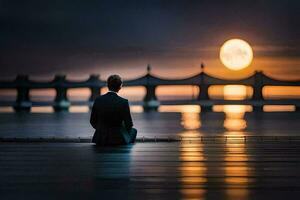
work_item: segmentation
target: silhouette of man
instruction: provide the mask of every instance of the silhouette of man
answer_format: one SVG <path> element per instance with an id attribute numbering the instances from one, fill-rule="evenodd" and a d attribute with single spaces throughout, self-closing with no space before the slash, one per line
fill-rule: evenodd
<path id="1" fill-rule="evenodd" d="M 137 133 L 137 129 L 133 128 L 133 124 L 129 106 L 128 100 L 118 96 L 118 92 L 122 86 L 122 78 L 118 75 L 111 75 L 107 80 L 107 84 L 109 91 L 105 94 L 101 96 L 97 97 L 93 105 L 90 119 L 90 123 L 95 130 L 93 137 L 92 142 L 98 145 L 118 145 L 125 144 L 134 143 Z"/>

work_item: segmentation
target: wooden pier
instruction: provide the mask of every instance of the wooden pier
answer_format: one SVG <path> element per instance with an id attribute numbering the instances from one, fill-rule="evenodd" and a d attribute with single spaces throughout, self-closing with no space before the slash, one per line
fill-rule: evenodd
<path id="1" fill-rule="evenodd" d="M 219 142 L 214 140 L 162 142 L 138 142 L 134 145 L 115 147 L 98 147 L 85 143 L 38 143 L 0 142 L 0 199 L 89 199 L 172 199 L 176 200 L 187 199 L 275 199 L 297 199 L 300 194 L 300 154 L 300 143 L 298 139 L 272 138 L 252 141 L 250 137 L 246 143 L 243 138 L 227 138 L 226 142 L 223 137 Z"/>

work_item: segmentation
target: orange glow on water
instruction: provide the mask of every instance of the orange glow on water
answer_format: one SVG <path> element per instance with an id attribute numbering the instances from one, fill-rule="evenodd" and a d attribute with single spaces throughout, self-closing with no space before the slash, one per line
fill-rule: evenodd
<path id="1" fill-rule="evenodd" d="M 294 112 L 296 109 L 297 108 L 293 105 L 266 105 L 264 106 L 263 107 L 263 111 L 266 112 L 283 112 L 281 111 L 290 112 Z"/>
<path id="2" fill-rule="evenodd" d="M 216 112 L 226 112 L 232 114 L 230 115 L 238 114 L 236 115 L 240 116 L 239 114 L 246 112 L 250 112 L 254 109 L 252 109 L 252 106 L 248 105 L 216 105 L 214 106 L 213 107 L 213 111 Z"/>
<path id="3" fill-rule="evenodd" d="M 172 112 L 189 113 L 200 113 L 200 106 L 194 105 L 163 105 L 158 108 L 159 113 L 160 112 Z"/>
<path id="4" fill-rule="evenodd" d="M 246 120 L 244 119 L 244 115 L 247 107 L 242 105 L 225 105 L 224 108 L 225 115 L 224 126 L 227 130 L 233 131 L 237 131 L 244 130 L 247 126 Z"/>
<path id="5" fill-rule="evenodd" d="M 72 113 L 85 113 L 89 111 L 89 107 L 87 106 L 72 106 L 69 108 L 69 112 Z"/>
<path id="6" fill-rule="evenodd" d="M 53 113 L 54 111 L 53 107 L 49 106 L 38 106 L 34 107 L 31 107 L 31 112 L 34 113 Z"/>
<path id="7" fill-rule="evenodd" d="M 207 168 L 204 161 L 205 159 L 203 151 L 203 144 L 193 144 L 186 142 L 181 142 L 180 145 L 180 159 L 184 162 L 180 162 L 180 166 L 177 168 L 180 172 L 181 176 L 180 180 L 182 188 L 181 187 L 180 192 L 183 197 L 182 199 L 195 199 L 199 200 L 203 199 L 205 194 L 206 194 L 206 190 L 201 188 L 191 188 L 186 186 L 190 185 L 194 185 L 196 184 L 200 186 L 208 182 L 206 176 L 207 172 Z"/>
<path id="8" fill-rule="evenodd" d="M 13 107 L 0 107 L 0 113 L 10 113 L 14 112 L 14 111 Z"/>
<path id="9" fill-rule="evenodd" d="M 225 114 L 224 126 L 227 130 L 232 131 L 239 131 L 243 130 L 247 127 L 247 123 L 245 119 L 244 118 L 245 112 L 249 112 L 253 111 L 251 106 L 243 105 L 216 105 L 218 106 L 213 106 L 213 111 L 218 112 L 224 112 Z M 227 85 L 225 86 L 224 87 L 224 99 L 235 100 L 241 100 L 246 98 L 247 96 L 247 87 L 242 85 Z"/>
<path id="10" fill-rule="evenodd" d="M 224 105 L 223 110 L 226 113 L 232 116 L 232 117 L 239 116 L 239 114 L 244 114 L 247 110 L 246 111 L 247 107 L 248 106 L 240 105 Z"/>
<path id="11" fill-rule="evenodd" d="M 178 105 L 172 106 L 174 105 L 168 106 L 164 106 L 164 105 L 159 107 L 158 111 L 161 112 L 172 112 L 181 113 L 181 124 L 185 130 L 189 130 L 180 134 L 181 137 L 190 139 L 192 138 L 196 138 L 200 136 L 199 132 L 197 130 L 201 127 L 200 110 L 200 106 L 192 105 Z"/>
<path id="12" fill-rule="evenodd" d="M 204 189 L 200 189 L 184 188 L 186 189 L 181 189 L 180 192 L 182 196 L 183 196 L 181 200 L 205 200 L 205 198 L 206 190 Z"/>
<path id="13" fill-rule="evenodd" d="M 238 131 L 244 130 L 247 126 L 246 120 L 242 119 L 232 119 L 228 118 L 224 120 L 224 126 L 227 130 Z"/>
<path id="14" fill-rule="evenodd" d="M 213 106 L 213 111 L 216 112 L 223 112 L 225 113 L 224 126 L 227 130 L 234 131 L 239 131 L 243 130 L 247 127 L 247 123 L 245 119 L 244 118 L 245 112 L 250 112 L 252 111 L 252 107 L 247 105 L 215 105 L 217 106 Z"/>
<path id="15" fill-rule="evenodd" d="M 132 106 L 130 106 L 130 111 L 133 113 L 142 113 L 144 110 L 142 106 L 140 106 L 136 105 L 138 106 L 134 105 Z"/>
<path id="16" fill-rule="evenodd" d="M 233 141 L 228 141 L 226 144 L 225 148 L 226 152 L 224 160 L 225 160 L 225 181 L 227 189 L 226 192 L 230 199 L 247 199 L 249 194 L 249 193 L 248 189 L 245 189 L 241 188 L 238 190 L 233 190 L 233 188 L 237 186 L 242 187 L 247 187 L 250 181 L 249 181 L 248 177 L 251 176 L 250 169 L 248 165 L 248 156 L 246 150 L 246 144 L 242 142 L 238 143 Z M 230 132 L 226 134 L 229 136 L 237 133 Z M 241 133 L 240 133 L 241 136 L 245 134 Z"/>
<path id="17" fill-rule="evenodd" d="M 192 130 L 199 129 L 201 127 L 200 114 L 196 112 L 185 112 L 183 113 L 182 114 L 182 118 L 181 123 L 183 127 L 187 130 Z"/>

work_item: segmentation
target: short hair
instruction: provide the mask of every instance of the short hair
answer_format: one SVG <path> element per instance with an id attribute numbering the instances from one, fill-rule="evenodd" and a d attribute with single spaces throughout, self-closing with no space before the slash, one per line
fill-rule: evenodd
<path id="1" fill-rule="evenodd" d="M 118 75 L 112 75 L 108 77 L 107 81 L 107 85 L 109 90 L 117 92 L 120 89 L 123 82 L 122 83 L 122 78 Z"/>

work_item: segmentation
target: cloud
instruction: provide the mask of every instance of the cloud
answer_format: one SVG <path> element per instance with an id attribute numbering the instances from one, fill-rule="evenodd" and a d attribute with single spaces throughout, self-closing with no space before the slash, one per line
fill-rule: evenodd
<path id="1" fill-rule="evenodd" d="M 284 45 L 256 45 L 252 47 L 256 55 L 261 56 L 281 56 L 285 57 L 294 56 L 299 57 L 300 55 L 300 46 Z"/>

